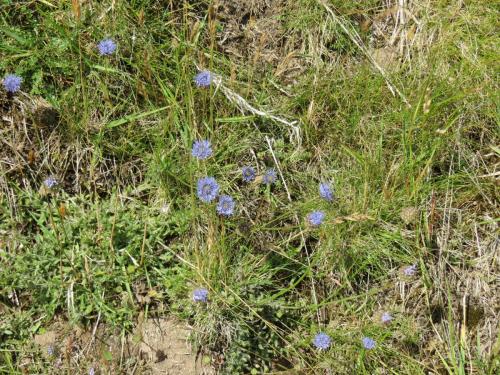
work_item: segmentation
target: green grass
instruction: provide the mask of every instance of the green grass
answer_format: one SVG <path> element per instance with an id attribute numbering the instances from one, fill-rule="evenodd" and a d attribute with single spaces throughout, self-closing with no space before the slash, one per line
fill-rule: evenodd
<path id="1" fill-rule="evenodd" d="M 78 358 L 64 362 L 58 370 L 33 345 L 33 337 L 58 320 L 90 332 L 97 321 L 125 336 L 143 316 L 173 316 L 194 326 L 192 340 L 218 372 L 228 374 L 264 373 L 407 374 L 495 374 L 500 369 L 499 308 L 491 302 L 498 297 L 498 182 L 494 176 L 499 164 L 496 8 L 487 2 L 466 2 L 460 7 L 440 1 L 410 9 L 421 24 L 399 65 L 386 71 L 409 102 L 391 94 L 384 80 L 340 26 L 331 20 L 320 2 L 308 0 L 283 5 L 278 21 L 300 60 L 289 69 L 302 69 L 292 80 L 276 74 L 276 66 L 248 61 L 220 51 L 215 42 L 226 29 L 214 26 L 207 1 L 166 2 L 138 0 L 126 2 L 84 2 L 79 19 L 70 5 L 52 1 L 3 1 L 0 7 L 0 70 L 23 76 L 22 93 L 10 99 L 2 90 L 0 104 L 3 144 L 0 160 L 0 374 L 84 372 L 95 359 L 100 373 L 128 373 L 134 365 L 108 358 Z M 299 123 L 299 138 L 283 123 L 242 111 L 220 88 L 198 89 L 192 82 L 198 67 L 208 68 L 223 77 L 223 84 L 256 108 Z M 360 18 L 377 21 L 384 2 L 340 2 L 325 2 L 369 45 L 371 32 L 361 29 Z M 202 204 L 196 196 L 196 179 L 207 175 L 216 177 L 222 193 L 234 196 L 238 210 L 232 218 L 218 217 L 212 204 Z M 273 186 L 241 183 L 240 167 L 251 164 L 261 172 L 275 165 L 274 156 L 283 175 Z M 215 155 L 200 163 L 190 156 L 192 141 L 203 138 L 211 141 Z M 94 45 L 108 35 L 117 40 L 118 51 L 110 57 L 100 57 Z M 334 343 L 326 352 L 313 349 L 310 341 L 318 331 L 328 332 Z M 58 113 L 59 121 L 37 121 L 40 97 Z M 306 225 L 305 216 L 316 208 L 326 211 L 327 221 L 317 229 Z M 337 199 L 331 204 L 318 196 L 319 181 L 332 181 Z M 193 304 L 190 293 L 197 287 L 206 287 L 210 294 L 207 306 Z M 47 176 L 55 175 L 61 184 L 51 192 L 40 187 Z M 362 336 L 374 337 L 378 346 L 370 352 L 361 348 Z M 395 320 L 389 325 L 381 325 L 379 315 L 390 310 Z M 405 278 L 401 269 L 415 263 L 417 275 Z"/>

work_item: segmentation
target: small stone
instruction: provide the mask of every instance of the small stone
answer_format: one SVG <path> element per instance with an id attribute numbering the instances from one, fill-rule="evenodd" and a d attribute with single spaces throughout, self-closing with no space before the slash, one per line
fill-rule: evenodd
<path id="1" fill-rule="evenodd" d="M 404 223 L 407 225 L 415 222 L 417 218 L 418 214 L 418 209 L 415 207 L 406 207 L 401 210 L 400 216 Z"/>

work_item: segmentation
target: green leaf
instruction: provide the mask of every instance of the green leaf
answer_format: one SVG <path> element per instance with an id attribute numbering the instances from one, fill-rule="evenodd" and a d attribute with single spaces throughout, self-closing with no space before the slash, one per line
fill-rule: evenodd
<path id="1" fill-rule="evenodd" d="M 219 123 L 239 123 L 244 122 L 251 121 L 255 119 L 255 116 L 239 116 L 237 117 L 232 117 L 220 118 L 216 118 L 215 121 Z"/>
<path id="2" fill-rule="evenodd" d="M 103 354 L 103 358 L 107 361 L 112 361 L 113 357 L 112 358 L 112 353 L 108 351 L 104 351 Z"/>
<path id="3" fill-rule="evenodd" d="M 134 114 L 125 116 L 119 119 L 112 121 L 106 125 L 106 128 L 113 128 L 127 123 L 133 121 L 149 116 L 156 113 L 164 111 L 170 107 L 162 107 L 153 110 Z"/>

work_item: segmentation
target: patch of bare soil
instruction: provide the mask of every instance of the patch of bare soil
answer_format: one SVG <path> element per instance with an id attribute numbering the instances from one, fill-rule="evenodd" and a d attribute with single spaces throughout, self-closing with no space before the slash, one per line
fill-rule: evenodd
<path id="1" fill-rule="evenodd" d="M 138 350 L 141 356 L 148 364 L 149 370 L 151 375 L 169 374 L 174 375 L 186 375 L 207 374 L 211 373 L 207 369 L 203 369 L 191 347 L 188 339 L 190 331 L 182 323 L 169 319 L 150 319 L 137 327 L 141 340 L 138 346 Z"/>
<path id="2" fill-rule="evenodd" d="M 48 349 L 54 345 L 57 341 L 58 337 L 58 333 L 54 330 L 49 330 L 35 336 L 34 339 L 34 343 L 40 346 L 40 347 Z"/>
<path id="3" fill-rule="evenodd" d="M 33 341 L 38 351 L 42 353 L 42 359 L 31 356 L 22 360 L 23 366 L 29 373 L 37 369 L 51 369 L 53 374 L 65 373 L 69 370 L 84 374 L 94 369 L 95 374 L 105 374 L 184 375 L 210 375 L 215 373 L 211 367 L 202 364 L 201 359 L 193 350 L 189 342 L 190 331 L 186 325 L 173 319 L 161 318 L 147 320 L 139 323 L 133 333 L 126 335 L 99 324 L 88 331 L 77 327 L 71 327 L 67 322 L 57 321 L 41 333 L 35 336 Z"/>

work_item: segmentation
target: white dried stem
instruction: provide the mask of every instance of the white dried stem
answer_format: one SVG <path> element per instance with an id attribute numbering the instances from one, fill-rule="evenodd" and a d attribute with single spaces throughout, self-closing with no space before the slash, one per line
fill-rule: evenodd
<path id="1" fill-rule="evenodd" d="M 300 128 L 297 120 L 292 121 L 288 121 L 281 117 L 276 116 L 268 112 L 256 108 L 247 102 L 243 97 L 226 86 L 222 82 L 221 78 L 216 76 L 217 86 L 221 90 L 228 100 L 234 104 L 244 113 L 250 113 L 264 118 L 268 118 L 272 120 L 290 127 L 296 140 L 296 144 L 300 144 Z"/>

